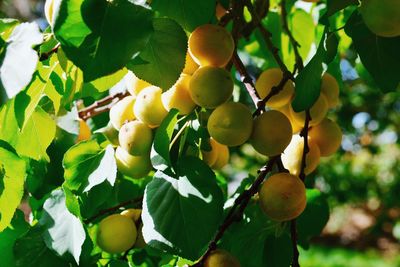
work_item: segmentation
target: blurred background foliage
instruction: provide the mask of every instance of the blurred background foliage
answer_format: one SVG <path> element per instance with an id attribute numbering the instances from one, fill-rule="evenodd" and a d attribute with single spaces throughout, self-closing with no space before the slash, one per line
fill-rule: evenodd
<path id="1" fill-rule="evenodd" d="M 350 39 L 342 29 L 347 19 L 353 11 L 351 7 L 331 17 L 331 25 L 337 25 L 337 36 L 341 39 L 337 57 L 326 69 L 340 81 L 340 93 L 341 105 L 328 116 L 338 122 L 344 133 L 341 150 L 333 156 L 323 159 L 317 171 L 307 177 L 307 186 L 317 188 L 327 197 L 331 212 L 330 219 L 321 236 L 313 240 L 314 245 L 301 253 L 301 266 L 339 267 L 343 266 L 352 267 L 373 267 L 400 266 L 399 246 L 400 234 L 400 144 L 399 136 L 400 130 L 400 90 L 383 94 L 361 63 Z M 324 1 L 314 4 L 297 1 L 287 1 L 294 5 L 294 9 L 289 18 L 290 26 L 296 40 L 302 44 L 300 52 L 306 62 L 311 58 L 324 28 L 316 23 L 326 9 Z M 224 169 L 223 176 L 229 181 L 228 192 L 233 193 L 242 179 L 250 173 L 254 173 L 266 160 L 249 147 L 245 145 L 240 149 L 236 149 L 232 154 L 231 164 Z M 240 55 L 252 76 L 256 78 L 262 70 L 275 65 L 268 51 L 257 43 L 261 37 L 255 32 L 239 44 Z M 47 26 L 43 14 L 44 1 L 24 0 L 2 0 L 0 4 L 0 17 L 12 17 L 27 21 L 37 21 L 43 30 Z M 273 10 L 279 1 L 271 0 L 271 8 L 265 24 L 273 33 L 273 41 L 280 50 L 287 66 L 293 66 L 294 60 L 293 53 L 286 35 L 281 34 L 280 15 Z M 252 103 L 238 79 L 235 96 L 245 102 Z M 101 124 L 108 119 L 106 115 L 97 118 L 93 123 Z"/>

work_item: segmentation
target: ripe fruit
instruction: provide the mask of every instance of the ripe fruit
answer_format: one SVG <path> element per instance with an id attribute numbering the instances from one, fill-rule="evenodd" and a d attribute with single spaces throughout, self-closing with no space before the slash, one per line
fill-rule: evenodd
<path id="1" fill-rule="evenodd" d="M 186 74 L 191 75 L 199 68 L 199 66 L 194 60 L 188 51 L 186 55 L 186 56 L 184 69 L 183 69 L 182 73 Z"/>
<path id="2" fill-rule="evenodd" d="M 182 74 L 180 78 L 172 88 L 162 94 L 162 102 L 166 110 L 169 111 L 173 108 L 179 109 L 179 115 L 186 115 L 190 113 L 196 106 L 191 97 L 189 91 L 189 83 L 191 79 L 191 75 Z"/>
<path id="3" fill-rule="evenodd" d="M 134 106 L 134 113 L 138 119 L 145 123 L 150 127 L 156 127 L 160 125 L 163 119 L 167 116 L 168 112 L 164 107 L 161 100 L 161 96 L 162 92 L 161 88 L 155 86 L 151 86 L 144 89 L 138 94 L 137 99 Z"/>
<path id="4" fill-rule="evenodd" d="M 301 169 L 302 160 L 302 156 L 304 148 L 304 138 L 299 135 L 294 135 L 290 143 L 284 151 L 281 157 L 282 158 L 282 162 L 285 168 L 289 170 L 290 173 L 294 175 L 300 175 Z M 309 151 L 306 156 L 306 163 L 305 174 L 307 175 L 314 171 L 317 167 L 320 161 L 320 152 L 319 148 L 316 143 L 309 139 L 308 138 L 308 143 Z"/>
<path id="5" fill-rule="evenodd" d="M 152 85 L 147 82 L 138 78 L 133 72 L 129 71 L 127 75 L 125 77 L 125 84 L 128 91 L 131 95 L 136 96 L 138 95 L 140 91 L 141 91 L 145 88 L 150 86 Z"/>
<path id="6" fill-rule="evenodd" d="M 118 170 L 124 175 L 137 179 L 145 176 L 151 171 L 152 167 L 149 153 L 141 156 L 132 156 L 126 151 L 120 147 L 117 147 L 115 154 L 117 165 Z"/>
<path id="7" fill-rule="evenodd" d="M 131 248 L 135 243 L 137 236 L 137 230 L 136 226 L 133 221 L 129 218 L 125 216 L 119 214 L 115 214 L 107 217 L 100 222 L 97 232 L 97 243 L 100 248 L 105 251 L 109 253 L 121 253 Z"/>
<path id="8" fill-rule="evenodd" d="M 271 91 L 272 87 L 276 86 L 281 82 L 283 75 L 282 71 L 278 68 L 271 68 L 261 73 L 255 84 L 257 92 L 262 99 L 266 97 Z M 287 81 L 284 86 L 282 90 L 276 95 L 270 98 L 266 104 L 269 107 L 274 108 L 278 108 L 283 106 L 290 102 L 292 97 L 294 93 L 294 87 L 292 81 Z"/>
<path id="9" fill-rule="evenodd" d="M 225 166 L 228 162 L 229 160 L 229 151 L 228 147 L 219 143 L 212 138 L 209 139 L 209 140 L 211 148 L 211 151 L 206 151 L 202 150 L 202 153 L 203 159 L 211 168 L 216 169 L 220 169 Z"/>
<path id="10" fill-rule="evenodd" d="M 191 97 L 196 104 L 202 107 L 207 108 L 215 108 L 220 105 L 224 103 L 231 97 L 233 90 L 233 81 L 231 77 L 229 72 L 224 69 L 210 66 L 206 66 L 198 69 L 193 75 L 190 81 L 189 88 L 189 92 Z"/>
<path id="11" fill-rule="evenodd" d="M 326 72 L 322 77 L 321 88 L 321 93 L 323 93 L 328 103 L 329 108 L 333 108 L 337 106 L 339 103 L 339 86 L 335 78 L 330 74 Z"/>
<path id="12" fill-rule="evenodd" d="M 303 127 L 303 125 L 297 124 L 294 120 L 291 114 L 293 112 L 294 112 L 290 102 L 282 107 L 275 109 L 283 113 L 289 120 L 291 124 L 292 128 L 292 133 L 295 134 L 301 131 Z"/>
<path id="13" fill-rule="evenodd" d="M 329 156 L 336 152 L 340 146 L 342 138 L 342 132 L 340 128 L 336 123 L 326 117 L 321 123 L 311 128 L 309 132 L 309 136 L 311 140 L 317 144 L 320 150 L 322 156 Z"/>
<path id="14" fill-rule="evenodd" d="M 141 216 L 142 209 L 127 209 L 123 211 L 122 210 L 121 215 L 122 215 L 127 217 L 131 219 L 136 223 L 140 220 Z"/>
<path id="15" fill-rule="evenodd" d="M 121 215 L 125 216 L 131 219 L 135 224 L 137 228 L 137 238 L 134 247 L 137 248 L 143 248 L 147 245 L 146 244 L 144 240 L 142 232 L 143 224 L 141 221 L 141 214 L 142 210 L 140 209 L 128 209 L 121 212 Z"/>
<path id="16" fill-rule="evenodd" d="M 204 267 L 239 267 L 241 266 L 238 260 L 232 255 L 226 251 L 220 249 L 216 249 L 208 256 L 204 263 Z"/>
<path id="17" fill-rule="evenodd" d="M 153 135 L 151 129 L 145 124 L 139 121 L 132 121 L 127 123 L 122 126 L 119 132 L 119 143 L 122 148 L 130 154 L 137 156 L 148 154 L 150 151 L 153 139 Z"/>
<path id="18" fill-rule="evenodd" d="M 237 146 L 242 144 L 246 142 L 249 138 L 251 134 L 253 125 L 252 114 L 248 107 L 240 103 L 230 102 L 222 105 L 215 109 L 210 116 L 208 122 L 207 126 L 210 136 L 220 143 L 229 146 Z"/>
<path id="19" fill-rule="evenodd" d="M 188 41 L 189 47 L 189 51 L 196 63 L 202 66 L 206 66 L 209 65 L 217 67 L 223 67 L 228 63 L 232 56 L 234 49 L 234 42 L 232 37 L 230 33 L 224 28 L 220 26 L 210 24 L 206 24 L 196 28 L 191 34 Z"/>
<path id="20" fill-rule="evenodd" d="M 321 93 L 319 97 L 317 100 L 310 109 L 311 121 L 309 122 L 309 126 L 317 125 L 319 123 L 324 119 L 328 110 L 328 103 L 325 96 Z M 304 125 L 305 120 L 306 116 L 306 112 L 305 111 L 301 112 L 298 113 L 293 111 L 293 108 L 291 111 L 291 115 L 294 120 L 294 122 L 298 124 L 299 125 Z"/>
<path id="21" fill-rule="evenodd" d="M 400 35 L 400 1 L 396 0 L 363 0 L 359 9 L 361 13 L 363 19 L 367 27 L 374 33 L 379 36 L 388 37 L 394 37 Z"/>
<path id="22" fill-rule="evenodd" d="M 267 156 L 271 156 L 278 155 L 283 152 L 287 145 L 289 144 L 292 137 L 292 128 L 290 122 L 286 116 L 282 113 L 278 111 L 274 110 L 269 111 L 265 112 L 256 118 L 254 121 L 253 131 L 251 137 L 251 142 L 256 151 L 262 154 Z"/>
<path id="23" fill-rule="evenodd" d="M 263 183 L 259 192 L 259 200 L 261 208 L 267 216 L 276 221 L 286 221 L 291 220 L 299 216 L 304 210 L 306 206 L 306 190 L 304 184 L 299 177 L 288 173 L 278 173 L 271 176 Z"/>
<path id="24" fill-rule="evenodd" d="M 135 119 L 135 116 L 133 111 L 133 107 L 135 103 L 136 98 L 133 96 L 127 96 L 115 104 L 110 110 L 109 115 L 111 124 L 113 125 L 115 129 L 119 130 L 124 123 Z"/>
<path id="25" fill-rule="evenodd" d="M 91 131 L 88 125 L 85 120 L 79 119 L 79 134 L 77 138 L 77 142 L 78 142 L 90 139 L 91 135 Z"/>

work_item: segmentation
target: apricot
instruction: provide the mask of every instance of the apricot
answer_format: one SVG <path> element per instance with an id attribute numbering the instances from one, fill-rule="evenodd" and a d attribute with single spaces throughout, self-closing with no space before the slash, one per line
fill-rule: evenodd
<path id="1" fill-rule="evenodd" d="M 130 177 L 136 179 L 144 177 L 151 171 L 152 167 L 150 157 L 150 155 L 148 154 L 140 156 L 132 156 L 126 151 L 120 147 L 117 147 L 115 154 L 117 164 L 118 172 L 119 170 L 122 174 Z"/>
<path id="2" fill-rule="evenodd" d="M 331 74 L 327 73 L 326 73 L 322 76 L 321 89 L 321 93 L 325 96 L 328 103 L 329 108 L 333 108 L 337 106 L 339 103 L 339 86 L 336 80 Z"/>
<path id="3" fill-rule="evenodd" d="M 211 168 L 216 169 L 220 169 L 226 165 L 228 163 L 229 159 L 229 150 L 227 146 L 219 143 L 211 137 L 209 140 L 211 148 L 211 151 L 206 151 L 202 150 L 202 153 L 203 159 Z"/>
<path id="4" fill-rule="evenodd" d="M 113 214 L 103 219 L 100 223 L 97 232 L 97 245 L 103 250 L 109 253 L 121 253 L 131 248 L 135 243 L 137 236 L 137 229 L 135 223 L 129 218 L 125 216 L 118 214 Z"/>
<path id="5" fill-rule="evenodd" d="M 233 88 L 233 81 L 229 72 L 222 68 L 214 67 L 210 66 L 206 66 L 198 69 L 193 75 L 190 81 L 189 86 L 189 92 L 191 97 L 196 104 L 202 107 L 207 108 L 215 108 L 220 105 L 224 103 L 232 96 Z"/>
<path id="6" fill-rule="evenodd" d="M 222 145 L 218 147 L 218 153 L 217 158 L 214 164 L 212 165 L 211 166 L 212 169 L 217 170 L 221 169 L 226 165 L 228 164 L 230 155 L 229 149 L 226 145 Z"/>
<path id="7" fill-rule="evenodd" d="M 366 25 L 372 32 L 379 36 L 386 37 L 395 37 L 400 35 L 400 1 L 396 0 L 362 0 L 359 10 Z"/>
<path id="8" fill-rule="evenodd" d="M 147 245 L 146 244 L 144 240 L 143 234 L 142 232 L 143 224 L 140 219 L 142 210 L 140 209 L 128 209 L 121 212 L 121 215 L 125 216 L 131 219 L 132 219 L 136 226 L 138 231 L 137 232 L 137 239 L 136 239 L 134 247 L 137 248 L 143 248 Z"/>
<path id="9" fill-rule="evenodd" d="M 127 123 L 122 126 L 119 132 L 119 145 L 126 151 L 130 154 L 136 156 L 144 155 L 149 153 L 152 145 L 153 139 L 153 134 L 151 129 L 145 124 L 139 121 L 132 121 Z"/>
<path id="10" fill-rule="evenodd" d="M 181 72 L 185 74 L 192 75 L 199 67 L 199 66 L 194 60 L 190 54 L 191 53 L 187 52 L 185 60 L 185 65 L 183 71 Z"/>
<path id="11" fill-rule="evenodd" d="M 196 105 L 193 101 L 190 95 L 189 90 L 189 84 L 191 79 L 191 75 L 182 74 L 181 76 L 174 86 L 167 91 L 162 94 L 162 102 L 166 110 L 169 111 L 173 108 L 178 109 L 180 115 L 186 115 L 192 112 Z"/>
<path id="12" fill-rule="evenodd" d="M 117 129 L 116 130 L 110 121 L 105 127 L 96 131 L 97 132 L 102 133 L 108 140 L 112 145 L 117 146 L 119 145 L 119 139 L 118 141 L 119 132 Z"/>
<path id="13" fill-rule="evenodd" d="M 153 85 L 145 81 L 138 78 L 133 72 L 129 71 L 127 75 L 125 77 L 125 84 L 128 91 L 131 95 L 136 96 L 145 88 Z"/>
<path id="14" fill-rule="evenodd" d="M 287 104 L 281 107 L 276 109 L 278 111 L 282 112 L 289 120 L 291 124 L 292 128 L 293 135 L 301 131 L 303 127 L 303 125 L 297 124 L 294 120 L 291 114 L 293 112 L 294 112 L 290 102 Z"/>
<path id="15" fill-rule="evenodd" d="M 321 93 L 317 100 L 310 109 L 311 121 L 309 122 L 309 126 L 313 126 L 316 125 L 322 121 L 326 115 L 329 108 L 328 103 L 325 96 Z M 291 111 L 291 115 L 294 120 L 294 122 L 298 124 L 298 125 L 302 125 L 304 126 L 306 116 L 306 112 L 305 111 L 301 112 L 296 112 L 295 113 L 293 109 Z"/>
<path id="16" fill-rule="evenodd" d="M 242 144 L 246 142 L 249 138 L 251 134 L 253 125 L 252 114 L 248 107 L 240 103 L 233 102 L 229 102 L 222 105 L 218 107 L 212 112 L 210 116 L 207 124 L 207 128 L 211 137 L 221 144 L 229 146 L 237 146 Z"/>
<path id="17" fill-rule="evenodd" d="M 196 28 L 191 34 L 188 41 L 189 47 L 189 51 L 196 63 L 202 66 L 206 66 L 208 65 L 218 67 L 224 67 L 230 60 L 232 56 L 235 47 L 233 39 L 230 33 L 224 28 L 220 26 L 216 25 L 209 24 L 205 24 Z"/>
<path id="18" fill-rule="evenodd" d="M 315 126 L 310 129 L 308 135 L 311 140 L 317 144 L 320 150 L 322 156 L 329 156 L 337 151 L 341 144 L 342 136 L 342 132 L 340 128 L 336 123 L 326 117 L 321 123 Z"/>
<path id="19" fill-rule="evenodd" d="M 281 154 L 290 142 L 292 135 L 292 127 L 288 118 L 282 113 L 278 111 L 274 110 L 270 110 L 261 114 L 254 121 L 253 131 L 251 137 L 251 142 L 255 150 L 260 153 L 267 156 L 272 156 Z"/>
<path id="20" fill-rule="evenodd" d="M 159 126 L 165 117 L 167 116 L 168 112 L 164 107 L 161 99 L 162 89 L 158 87 L 154 86 L 144 88 L 138 95 L 134 107 L 134 113 L 138 119 L 145 123 L 152 128 Z"/>
<path id="21" fill-rule="evenodd" d="M 136 99 L 136 97 L 132 96 L 127 96 L 118 102 L 113 106 L 111 108 L 109 114 L 111 124 L 113 125 L 115 129 L 119 130 L 124 123 L 130 121 L 134 120 L 136 118 L 133 111 L 133 107 L 135 103 Z"/>
<path id="22" fill-rule="evenodd" d="M 288 173 L 278 173 L 269 177 L 261 186 L 259 193 L 259 201 L 261 208 L 266 215 L 273 220 L 278 221 L 286 221 L 291 220 L 299 216 L 304 210 L 306 206 L 306 191 L 304 183 L 300 179 L 299 177 Z"/>
<path id="23" fill-rule="evenodd" d="M 221 249 L 216 249 L 207 257 L 204 263 L 204 267 L 239 267 L 241 266 L 238 260 L 232 255 L 226 251 Z"/>
<path id="24" fill-rule="evenodd" d="M 77 142 L 78 142 L 90 139 L 91 135 L 91 130 L 85 120 L 79 119 L 79 133 L 77 138 Z"/>
<path id="25" fill-rule="evenodd" d="M 304 152 L 304 138 L 299 135 L 294 135 L 290 143 L 284 151 L 281 157 L 282 158 L 282 162 L 285 168 L 288 169 L 291 174 L 296 175 L 300 175 L 301 169 L 303 150 Z M 316 143 L 309 139 L 308 140 L 309 151 L 306 155 L 306 161 L 305 174 L 307 175 L 314 171 L 317 167 L 320 161 L 320 152 L 319 148 Z"/>
<path id="26" fill-rule="evenodd" d="M 263 71 L 257 80 L 255 86 L 258 93 L 261 98 L 265 98 L 271 91 L 273 87 L 278 85 L 281 81 L 283 77 L 283 72 L 278 68 L 273 68 Z M 274 108 L 278 108 L 283 106 L 290 102 L 293 96 L 294 92 L 294 87 L 292 81 L 287 81 L 284 86 L 282 90 L 276 95 L 270 98 L 266 104 L 269 107 Z"/>

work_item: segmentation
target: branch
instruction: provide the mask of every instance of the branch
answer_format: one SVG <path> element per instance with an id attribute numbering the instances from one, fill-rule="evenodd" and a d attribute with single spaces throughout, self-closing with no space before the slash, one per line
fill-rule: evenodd
<path id="1" fill-rule="evenodd" d="M 89 106 L 79 111 L 79 117 L 84 120 L 86 120 L 99 114 L 109 111 L 112 106 L 117 102 L 125 97 L 129 95 L 129 93 L 127 92 L 121 92 L 123 93 L 118 93 L 114 95 L 110 95 L 106 97 L 95 102 Z M 118 99 L 117 101 L 114 99 Z"/>
<path id="2" fill-rule="evenodd" d="M 225 232 L 238 218 L 242 219 L 244 210 L 253 195 L 255 195 L 258 191 L 259 187 L 264 180 L 267 174 L 271 171 L 274 164 L 278 160 L 279 156 L 271 158 L 267 164 L 261 169 L 258 176 L 250 188 L 242 192 L 235 200 L 234 204 L 228 213 L 225 219 L 219 228 L 216 234 L 213 239 L 209 244 L 207 251 L 203 255 L 198 262 L 191 266 L 194 267 L 203 267 L 204 263 L 207 258 L 217 247 L 218 242 L 223 236 Z"/>
<path id="3" fill-rule="evenodd" d="M 306 173 L 305 175 L 306 161 L 306 156 L 309 151 L 308 140 L 308 133 L 309 123 L 312 119 L 310 114 L 310 110 L 308 109 L 304 112 L 306 112 L 306 116 L 305 120 L 304 127 L 301 132 L 300 135 L 304 140 L 304 146 L 302 156 L 301 167 L 300 176 L 299 174 L 300 179 L 304 182 L 305 181 Z"/>
<path id="4" fill-rule="evenodd" d="M 299 260 L 299 251 L 297 245 L 297 232 L 296 221 L 294 218 L 290 223 L 290 227 L 292 246 L 293 252 L 292 267 L 300 267 Z"/>
<path id="5" fill-rule="evenodd" d="M 132 205 L 136 206 L 137 205 L 143 201 L 143 197 L 138 197 L 121 203 L 115 206 L 102 210 L 101 210 L 95 215 L 83 221 L 87 224 L 106 214 L 116 211 L 122 207 L 129 206 L 127 205 Z"/>
<path id="6" fill-rule="evenodd" d="M 297 67 L 301 70 L 304 68 L 303 61 L 301 57 L 298 49 L 300 45 L 295 39 L 292 33 L 289 28 L 288 24 L 287 15 L 286 4 L 286 0 L 281 0 L 280 7 L 281 5 L 281 16 L 282 20 L 283 28 L 285 32 L 288 36 L 291 44 L 293 48 L 295 56 L 295 60 Z"/>
<path id="7" fill-rule="evenodd" d="M 45 53 L 42 53 L 40 56 L 39 61 L 43 61 L 48 59 L 52 54 L 57 52 L 60 47 L 60 43 L 59 43 L 55 46 L 49 51 Z"/>

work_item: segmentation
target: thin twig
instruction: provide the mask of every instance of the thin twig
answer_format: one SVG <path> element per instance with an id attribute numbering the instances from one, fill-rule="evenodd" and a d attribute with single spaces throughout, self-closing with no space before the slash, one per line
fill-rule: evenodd
<path id="1" fill-rule="evenodd" d="M 60 44 L 59 42 L 58 44 L 54 46 L 51 50 L 45 53 L 42 53 L 40 56 L 39 61 L 43 61 L 48 59 L 52 54 L 57 52 L 61 45 Z"/>
<path id="2" fill-rule="evenodd" d="M 272 157 L 269 161 L 260 171 L 258 176 L 255 181 L 250 188 L 242 192 L 235 200 L 234 204 L 229 211 L 224 221 L 220 226 L 216 234 L 213 239 L 209 244 L 207 251 L 203 255 L 198 262 L 191 266 L 193 267 L 202 267 L 205 261 L 212 251 L 216 249 L 218 241 L 222 238 L 225 232 L 238 218 L 242 218 L 244 210 L 253 195 L 257 193 L 261 184 L 264 180 L 267 174 L 271 171 L 273 166 L 277 160 L 279 156 L 275 157 Z"/>
<path id="3" fill-rule="evenodd" d="M 290 228 L 292 244 L 293 253 L 292 266 L 293 267 L 300 267 L 299 260 L 299 251 L 297 245 L 297 232 L 296 221 L 294 218 L 290 223 Z"/>
<path id="4" fill-rule="evenodd" d="M 312 119 L 310 114 L 310 110 L 308 109 L 305 111 L 306 115 L 304 126 L 300 134 L 301 138 L 302 136 L 304 140 L 304 146 L 302 155 L 301 168 L 299 177 L 304 183 L 306 175 L 305 173 L 306 163 L 306 158 L 307 154 L 309 151 L 308 140 L 308 136 L 309 124 Z"/>

